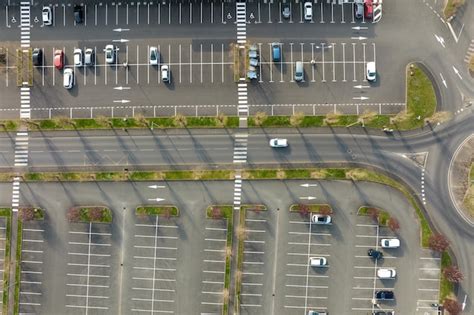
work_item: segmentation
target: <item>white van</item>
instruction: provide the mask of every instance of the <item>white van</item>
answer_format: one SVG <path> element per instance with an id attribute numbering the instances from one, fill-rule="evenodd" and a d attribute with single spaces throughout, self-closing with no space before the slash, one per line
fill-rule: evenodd
<path id="1" fill-rule="evenodd" d="M 296 61 L 295 66 L 295 78 L 294 76 L 295 81 L 299 82 L 304 80 L 304 73 L 303 62 L 301 61 Z"/>

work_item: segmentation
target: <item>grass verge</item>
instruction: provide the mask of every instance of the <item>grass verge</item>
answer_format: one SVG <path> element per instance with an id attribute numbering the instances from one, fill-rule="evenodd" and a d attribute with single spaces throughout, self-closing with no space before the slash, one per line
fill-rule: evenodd
<path id="1" fill-rule="evenodd" d="M 448 281 L 444 275 L 443 272 L 444 268 L 452 265 L 452 260 L 448 252 L 447 253 L 446 251 L 442 253 L 441 260 L 441 266 L 440 285 L 439 300 L 441 304 L 447 297 L 448 297 L 452 295 L 454 291 L 454 284 Z"/>
<path id="2" fill-rule="evenodd" d="M 14 303 L 13 314 L 18 314 L 19 312 L 19 297 L 20 291 L 21 269 L 21 259 L 22 237 L 22 224 L 21 220 L 18 220 L 17 236 L 16 251 L 15 282 L 14 299 Z"/>
<path id="3" fill-rule="evenodd" d="M 240 209 L 239 218 L 239 227 L 237 232 L 238 242 L 237 265 L 237 269 L 235 275 L 236 279 L 235 280 L 235 286 L 236 302 L 234 305 L 235 311 L 238 315 L 240 309 L 241 295 L 241 285 L 243 264 L 244 242 L 246 237 L 245 232 L 245 221 L 247 209 L 250 207 L 243 207 L 243 205 Z"/>
<path id="4" fill-rule="evenodd" d="M 98 223 L 112 223 L 112 214 L 111 210 L 106 207 L 100 206 L 80 206 L 78 207 L 73 207 L 68 210 L 67 215 L 69 222 Z"/>
<path id="5" fill-rule="evenodd" d="M 334 212 L 333 211 L 332 207 L 328 204 L 294 204 L 290 206 L 290 212 L 295 212 L 306 211 L 310 213 L 314 212 L 317 213 L 326 213 L 330 214 Z"/>
<path id="6" fill-rule="evenodd" d="M 379 225 L 380 226 L 387 226 L 388 221 L 390 218 L 390 214 L 386 211 L 382 209 L 375 207 L 363 206 L 358 209 L 358 210 L 357 214 L 363 216 L 368 216 L 370 213 L 372 208 L 373 209 L 378 212 L 377 221 Z"/>
<path id="7" fill-rule="evenodd" d="M 143 206 L 137 207 L 135 213 L 138 215 L 159 216 L 169 217 L 170 216 L 179 216 L 179 210 L 176 206 L 168 205 L 164 205 L 160 206 Z"/>
<path id="8" fill-rule="evenodd" d="M 456 14 L 457 10 L 465 3 L 465 0 L 447 0 L 445 7 L 443 12 L 444 14 L 445 19 L 448 19 Z"/>
<path id="9" fill-rule="evenodd" d="M 3 260 L 4 258 L 3 284 L 3 288 L 4 288 L 2 296 L 2 314 L 7 314 L 8 310 L 8 289 L 6 290 L 4 289 L 9 287 L 10 265 L 10 255 L 11 251 L 10 249 L 11 243 L 10 245 L 11 239 L 11 208 L 0 208 L 0 217 L 5 217 L 6 219 L 5 245 L 4 255 Z"/>

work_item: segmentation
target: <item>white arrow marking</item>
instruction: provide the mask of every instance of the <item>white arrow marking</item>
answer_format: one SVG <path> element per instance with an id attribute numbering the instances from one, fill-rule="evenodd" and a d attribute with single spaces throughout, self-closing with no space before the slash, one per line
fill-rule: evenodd
<path id="1" fill-rule="evenodd" d="M 359 97 L 353 97 L 353 99 L 358 100 L 365 100 L 369 99 L 369 97 L 361 96 Z"/>
<path id="2" fill-rule="evenodd" d="M 147 187 L 154 189 L 161 188 L 165 188 L 165 186 L 154 185 L 150 185 Z"/>
<path id="3" fill-rule="evenodd" d="M 369 28 L 367 27 L 356 26 L 351 28 L 354 30 L 364 30 Z"/>
<path id="4" fill-rule="evenodd" d="M 319 185 L 315 184 L 311 184 L 307 183 L 306 184 L 302 184 L 299 186 L 303 187 L 307 187 L 305 188 L 312 187 L 316 187 Z"/>
<path id="5" fill-rule="evenodd" d="M 129 87 L 117 86 L 119 87 L 114 87 L 114 89 L 119 90 L 128 90 L 131 88 Z"/>
<path id="6" fill-rule="evenodd" d="M 124 43 L 130 41 L 127 39 L 119 39 L 117 40 L 112 40 L 112 42 L 117 42 Z"/>
<path id="7" fill-rule="evenodd" d="M 447 84 L 442 74 L 440 72 L 440 76 L 442 80 L 442 82 L 445 87 L 446 88 L 447 88 Z"/>
<path id="8" fill-rule="evenodd" d="M 150 201 L 155 201 L 158 202 L 163 201 L 166 199 L 158 198 L 153 198 L 155 199 L 152 198 L 147 200 Z"/>
<path id="9" fill-rule="evenodd" d="M 360 36 L 358 37 L 351 37 L 351 39 L 356 40 L 364 40 L 368 38 L 366 37 Z"/>
<path id="10" fill-rule="evenodd" d="M 357 85 L 355 86 L 353 87 L 359 89 L 366 88 L 370 88 L 370 86 L 359 85 Z"/>
<path id="11" fill-rule="evenodd" d="M 117 29 L 113 29 L 113 31 L 118 32 L 127 31 L 131 30 L 129 29 L 115 28 Z"/>
<path id="12" fill-rule="evenodd" d="M 459 70 L 453 66 L 452 65 L 453 70 L 458 77 L 462 80 L 463 79 L 459 72 Z"/>
<path id="13" fill-rule="evenodd" d="M 308 196 L 306 197 L 300 197 L 300 199 L 307 200 L 313 200 L 317 198 L 312 196 Z"/>
<path id="14" fill-rule="evenodd" d="M 445 47 L 444 38 L 440 36 L 439 36 L 436 34 L 434 34 L 435 37 L 437 41 L 441 44 L 444 49 Z"/>
<path id="15" fill-rule="evenodd" d="M 115 100 L 112 102 L 116 103 L 120 103 L 125 104 L 123 103 L 128 103 L 131 101 L 129 100 Z"/>

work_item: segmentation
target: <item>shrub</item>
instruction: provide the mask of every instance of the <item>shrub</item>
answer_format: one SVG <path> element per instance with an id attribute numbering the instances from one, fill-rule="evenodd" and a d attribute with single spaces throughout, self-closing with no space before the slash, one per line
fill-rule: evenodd
<path id="1" fill-rule="evenodd" d="M 173 121 L 175 126 L 180 127 L 186 127 L 187 125 L 187 120 L 186 116 L 183 115 L 178 113 L 174 118 Z"/>
<path id="2" fill-rule="evenodd" d="M 379 215 L 380 213 L 379 209 L 375 208 L 370 208 L 367 210 L 367 214 L 375 221 L 378 222 Z"/>
<path id="3" fill-rule="evenodd" d="M 211 212 L 211 217 L 215 219 L 218 219 L 223 217 L 223 213 L 221 208 L 219 207 L 213 206 Z"/>
<path id="4" fill-rule="evenodd" d="M 451 299 L 445 299 L 443 303 L 443 305 L 444 309 L 448 311 L 450 315 L 459 315 L 462 311 L 462 307 L 460 303 L 455 300 Z"/>
<path id="5" fill-rule="evenodd" d="M 80 209 L 78 208 L 70 208 L 67 213 L 67 217 L 68 221 L 73 222 L 79 221 L 80 219 Z"/>
<path id="6" fill-rule="evenodd" d="M 290 122 L 291 126 L 295 127 L 299 127 L 302 123 L 304 119 L 305 116 L 304 113 L 300 112 L 298 112 L 294 114 L 290 117 Z"/>
<path id="7" fill-rule="evenodd" d="M 390 217 L 387 223 L 388 227 L 394 232 L 395 232 L 400 229 L 400 225 L 397 219 L 393 217 Z"/>
<path id="8" fill-rule="evenodd" d="M 428 241 L 429 243 L 429 247 L 433 250 L 437 252 L 444 252 L 449 246 L 449 242 L 445 236 L 441 234 L 435 234 L 431 235 Z"/>
<path id="9" fill-rule="evenodd" d="M 308 205 L 304 204 L 299 204 L 298 207 L 298 212 L 299 212 L 301 216 L 306 217 L 309 215 L 310 211 L 310 207 Z"/>
<path id="10" fill-rule="evenodd" d="M 266 113 L 264 112 L 257 112 L 254 117 L 254 122 L 256 126 L 262 126 L 267 119 L 268 117 Z"/>
<path id="11" fill-rule="evenodd" d="M 462 281 L 464 277 L 461 271 L 455 266 L 449 266 L 443 269 L 443 274 L 449 282 L 454 283 L 458 283 Z"/>
<path id="12" fill-rule="evenodd" d="M 19 211 L 19 217 L 22 222 L 29 221 L 33 220 L 35 216 L 35 210 L 37 209 L 31 208 L 21 208 Z"/>

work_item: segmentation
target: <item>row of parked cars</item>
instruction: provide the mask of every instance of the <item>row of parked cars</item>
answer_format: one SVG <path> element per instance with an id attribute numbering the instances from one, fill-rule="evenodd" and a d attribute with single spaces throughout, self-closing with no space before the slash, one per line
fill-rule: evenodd
<path id="1" fill-rule="evenodd" d="M 51 26 L 53 23 L 53 15 L 52 8 L 49 6 L 43 6 L 42 11 L 42 18 L 43 24 L 47 26 Z M 78 24 L 82 23 L 83 22 L 84 14 L 83 7 L 79 5 L 74 5 L 73 9 L 74 21 Z"/>
<path id="2" fill-rule="evenodd" d="M 364 18 L 367 19 L 373 19 L 373 0 L 354 0 L 354 14 L 355 18 L 360 19 Z M 313 12 L 312 3 L 308 1 L 304 3 L 304 19 L 307 21 L 311 21 L 313 17 Z M 282 14 L 283 18 L 288 19 L 291 17 L 291 8 L 289 4 L 284 4 L 282 7 Z"/>

